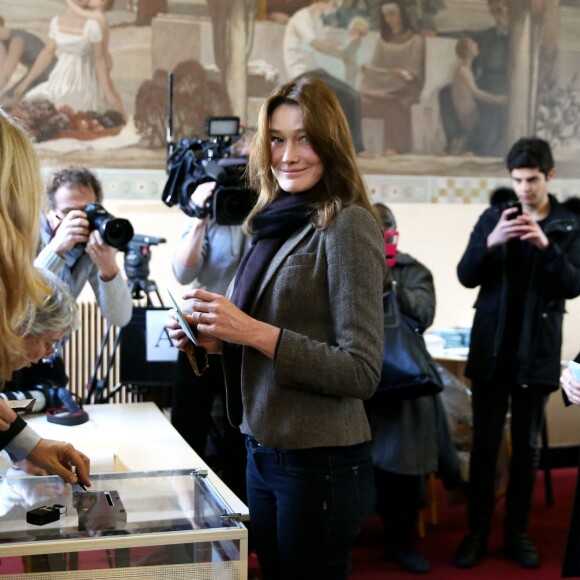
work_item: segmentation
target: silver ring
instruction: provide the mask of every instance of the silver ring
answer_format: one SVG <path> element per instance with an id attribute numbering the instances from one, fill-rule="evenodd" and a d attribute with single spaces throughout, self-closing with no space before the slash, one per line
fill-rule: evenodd
<path id="1" fill-rule="evenodd" d="M 201 324 L 202 323 L 201 318 L 202 314 L 203 314 L 202 312 L 198 312 L 198 324 Z"/>

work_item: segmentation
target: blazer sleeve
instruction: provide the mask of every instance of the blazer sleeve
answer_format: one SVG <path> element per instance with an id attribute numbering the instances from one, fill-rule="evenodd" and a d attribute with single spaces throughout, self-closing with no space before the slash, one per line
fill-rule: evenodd
<path id="1" fill-rule="evenodd" d="M 350 207 L 342 210 L 325 234 L 324 248 L 326 262 L 330 320 L 326 322 L 332 329 L 334 339 L 331 343 L 313 339 L 305 334 L 285 329 L 280 339 L 275 362 L 275 378 L 277 383 L 328 395 L 366 399 L 374 393 L 380 377 L 384 328 L 382 297 L 386 268 L 383 239 L 379 226 L 369 212 L 358 207 Z"/>

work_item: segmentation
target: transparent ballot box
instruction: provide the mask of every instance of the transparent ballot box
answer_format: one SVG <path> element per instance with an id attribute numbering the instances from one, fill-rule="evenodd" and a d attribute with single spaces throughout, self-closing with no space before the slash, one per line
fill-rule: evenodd
<path id="1" fill-rule="evenodd" d="M 247 530 L 208 479 L 204 470 L 158 471 L 99 474 L 91 476 L 92 486 L 85 492 L 78 486 L 65 485 L 58 477 L 5 477 L 0 480 L 0 575 L 7 579 L 25 578 L 29 580 L 152 579 L 222 580 L 247 578 Z"/>

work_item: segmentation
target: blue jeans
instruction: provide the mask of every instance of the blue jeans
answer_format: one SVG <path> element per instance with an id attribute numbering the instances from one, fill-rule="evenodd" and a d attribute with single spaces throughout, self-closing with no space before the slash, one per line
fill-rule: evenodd
<path id="1" fill-rule="evenodd" d="M 349 571 L 351 546 L 364 517 L 374 509 L 373 469 L 369 444 L 365 443 L 346 447 L 331 447 L 296 450 L 273 449 L 259 445 L 253 437 L 247 437 L 248 458 L 247 469 L 248 502 L 253 543 L 256 549 L 263 580 L 347 580 Z"/>

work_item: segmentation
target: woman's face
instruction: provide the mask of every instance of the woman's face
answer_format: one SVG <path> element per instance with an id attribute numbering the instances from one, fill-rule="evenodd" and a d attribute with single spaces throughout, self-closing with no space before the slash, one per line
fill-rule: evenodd
<path id="1" fill-rule="evenodd" d="M 62 339 L 65 333 L 48 332 L 36 335 L 29 335 L 24 338 L 26 353 L 25 360 L 21 361 L 20 368 L 39 362 L 41 359 L 50 357 L 55 351 L 59 343 Z"/>
<path id="2" fill-rule="evenodd" d="M 299 193 L 304 192 L 312 188 L 322 179 L 324 168 L 321 160 L 313 148 L 303 126 L 301 109 L 298 105 L 288 104 L 282 104 L 273 111 L 270 120 L 271 166 L 273 174 L 281 189 L 289 193 Z"/>
<path id="3" fill-rule="evenodd" d="M 398 34 L 396 33 L 402 32 L 402 21 L 400 13 L 398 9 L 394 7 L 387 6 L 382 9 L 383 14 L 383 18 L 390 28 L 393 34 Z"/>

